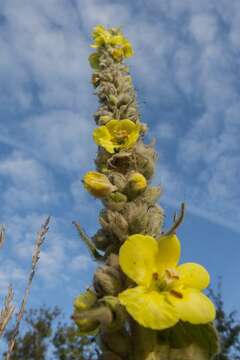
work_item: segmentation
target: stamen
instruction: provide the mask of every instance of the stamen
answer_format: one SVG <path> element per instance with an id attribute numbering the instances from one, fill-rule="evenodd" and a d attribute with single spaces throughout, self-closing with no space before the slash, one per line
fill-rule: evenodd
<path id="1" fill-rule="evenodd" d="M 117 143 L 120 143 L 118 144 L 124 143 L 124 142 L 128 137 L 128 132 L 125 130 L 115 130 L 114 133 L 114 135 L 117 141 Z"/>
<path id="2" fill-rule="evenodd" d="M 167 277 L 169 277 L 171 279 L 179 279 L 179 276 L 176 270 L 174 269 L 167 269 L 165 270 Z"/>
<path id="3" fill-rule="evenodd" d="M 156 272 L 152 274 L 152 279 L 156 281 L 159 279 L 159 276 L 157 272 Z"/>
<path id="4" fill-rule="evenodd" d="M 170 293 L 177 298 L 183 299 L 181 298 L 183 298 L 183 294 L 175 290 L 171 290 Z"/>

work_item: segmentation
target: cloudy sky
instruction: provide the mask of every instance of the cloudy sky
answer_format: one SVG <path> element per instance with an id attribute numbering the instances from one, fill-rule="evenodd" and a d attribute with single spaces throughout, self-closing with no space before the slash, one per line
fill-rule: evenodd
<path id="1" fill-rule="evenodd" d="M 95 264 L 91 260 L 71 224 L 72 220 L 79 220 L 89 234 L 93 235 L 98 227 L 97 215 L 101 205 L 82 190 L 81 179 L 85 171 L 93 169 L 96 150 L 91 133 L 94 126 L 92 115 L 97 105 L 90 82 L 91 71 L 87 59 L 90 52 L 91 28 L 100 23 L 109 26 L 121 26 L 133 44 L 135 56 L 128 61 L 137 91 L 142 118 L 150 127 L 149 139 L 155 136 L 160 157 L 154 182 L 162 184 L 164 192 L 161 202 L 165 209 L 170 223 L 172 215 L 182 201 L 187 203 L 186 219 L 179 232 L 182 242 L 183 260 L 201 262 L 211 273 L 213 287 L 217 282 L 218 275 L 223 277 L 223 289 L 227 307 L 239 309 L 240 293 L 237 285 L 240 275 L 239 255 L 240 251 L 240 152 L 239 148 L 240 130 L 240 89 L 239 85 L 240 53 L 240 0 L 137 0 L 133 1 L 81 0 L 0 0 L 0 200 L 1 204 L 0 221 L 7 226 L 7 237 L 5 245 L 1 251 L 0 282 L 0 296 L 2 300 L 8 283 L 13 284 L 18 299 L 22 294 L 31 260 L 31 254 L 37 229 L 48 214 L 52 215 L 50 230 L 44 245 L 29 304 L 35 306 L 45 304 L 62 306 L 69 315 L 73 298 L 90 283 Z"/>

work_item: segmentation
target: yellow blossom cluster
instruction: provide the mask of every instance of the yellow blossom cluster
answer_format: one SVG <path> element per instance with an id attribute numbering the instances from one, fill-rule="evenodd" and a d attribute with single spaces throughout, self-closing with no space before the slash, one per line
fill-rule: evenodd
<path id="1" fill-rule="evenodd" d="M 94 42 L 91 46 L 94 48 L 99 48 L 107 45 L 113 58 L 118 62 L 122 61 L 124 57 L 125 58 L 131 57 L 133 54 L 133 50 L 130 42 L 123 36 L 122 32 L 118 29 L 113 29 L 107 30 L 103 25 L 99 25 L 94 28 L 92 36 L 94 41 Z"/>

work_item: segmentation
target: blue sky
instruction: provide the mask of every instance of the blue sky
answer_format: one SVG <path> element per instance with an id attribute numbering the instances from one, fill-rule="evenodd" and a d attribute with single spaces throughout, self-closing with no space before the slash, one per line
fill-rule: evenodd
<path id="1" fill-rule="evenodd" d="M 216 283 L 218 276 L 222 275 L 224 296 L 228 309 L 239 309 L 240 295 L 238 284 L 240 273 L 239 257 L 240 247 L 240 190 L 239 186 L 240 172 L 240 90 L 239 86 L 240 38 L 240 4 L 238 0 L 150 0 L 146 1 L 68 0 L 2 0 L 0 4 L 0 171 L 0 222 L 7 226 L 7 240 L 1 252 L 0 281 L 0 295 L 2 300 L 8 284 L 12 282 L 18 300 L 23 292 L 31 259 L 31 254 L 37 229 L 48 214 L 52 215 L 51 226 L 42 252 L 29 303 L 32 307 L 45 304 L 62 306 L 69 315 L 73 298 L 90 283 L 95 266 L 79 239 L 72 225 L 72 220 L 79 220 L 89 234 L 93 235 L 98 227 L 97 217 L 101 204 L 84 192 L 80 180 L 86 171 L 93 169 L 96 150 L 91 133 L 94 126 L 92 115 L 97 105 L 90 82 L 91 71 L 88 61 L 91 28 L 100 23 L 109 26 L 121 26 L 133 44 L 135 56 L 128 61 L 137 91 L 142 120 L 150 126 L 149 139 L 155 136 L 160 156 L 154 182 L 162 184 L 164 191 L 161 202 L 167 213 L 167 226 L 171 221 L 172 215 L 182 201 L 187 203 L 186 219 L 179 232 L 182 243 L 182 260 L 202 263 L 211 273 L 213 287 Z"/>

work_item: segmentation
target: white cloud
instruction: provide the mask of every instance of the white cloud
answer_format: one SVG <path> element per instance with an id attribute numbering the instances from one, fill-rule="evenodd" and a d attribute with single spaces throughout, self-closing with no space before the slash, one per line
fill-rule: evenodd
<path id="1" fill-rule="evenodd" d="M 95 155 L 96 147 L 92 140 L 93 121 L 83 114 L 81 116 L 77 113 L 69 111 L 60 110 L 50 112 L 37 116 L 32 117 L 25 121 L 22 126 L 26 139 L 32 147 L 32 151 L 36 154 L 40 151 L 42 160 L 51 163 L 54 167 L 58 167 L 69 170 L 79 171 L 84 168 L 90 163 L 92 164 Z"/>
<path id="2" fill-rule="evenodd" d="M 36 160 L 25 155 L 18 151 L 15 151 L 7 157 L 0 159 L 0 174 L 3 180 L 5 179 L 5 191 L 2 192 L 2 197 L 3 205 L 7 209 L 23 209 L 31 207 L 36 207 L 54 200 L 53 199 L 52 178 L 50 173 L 40 164 Z"/>
<path id="3" fill-rule="evenodd" d="M 189 28 L 195 39 L 200 43 L 204 44 L 209 43 L 214 41 L 218 31 L 216 18 L 208 14 L 196 14 L 198 15 L 193 15 L 190 21 L 190 23 Z"/>
<path id="4" fill-rule="evenodd" d="M 161 121 L 161 123 L 157 126 L 156 133 L 154 130 L 154 132 L 158 138 L 163 139 L 171 139 L 175 136 L 176 132 L 172 124 L 168 122 L 165 122 Z"/>
<path id="5" fill-rule="evenodd" d="M 84 271 L 89 270 L 89 268 L 93 265 L 93 261 L 91 260 L 89 256 L 83 255 L 76 255 L 71 261 L 69 267 L 74 271 Z"/>
<path id="6" fill-rule="evenodd" d="M 2 257 L 1 261 L 0 278 L 0 295 L 2 296 L 6 294 L 7 289 L 9 285 L 14 283 L 19 284 L 20 281 L 21 285 L 26 278 L 26 274 L 22 268 L 14 261 L 9 259 L 5 259 L 5 261 Z M 19 286 L 14 290 L 17 292 L 19 291 Z"/>

